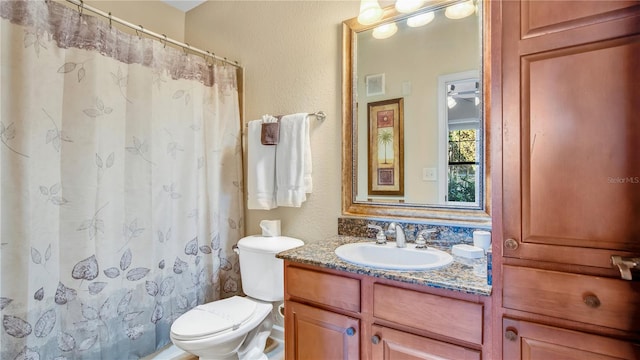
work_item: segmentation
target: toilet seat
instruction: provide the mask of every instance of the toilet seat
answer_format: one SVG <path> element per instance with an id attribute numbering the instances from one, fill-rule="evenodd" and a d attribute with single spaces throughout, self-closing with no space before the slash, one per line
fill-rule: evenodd
<path id="1" fill-rule="evenodd" d="M 255 316 L 264 316 L 264 309 L 258 309 L 266 306 L 271 307 L 271 305 L 261 304 L 252 299 L 246 297 L 234 296 L 229 298 L 216 301 L 198 306 L 188 311 L 175 320 L 171 327 L 171 335 L 175 340 L 190 341 L 217 336 L 235 331 L 244 325 L 252 321 Z"/>

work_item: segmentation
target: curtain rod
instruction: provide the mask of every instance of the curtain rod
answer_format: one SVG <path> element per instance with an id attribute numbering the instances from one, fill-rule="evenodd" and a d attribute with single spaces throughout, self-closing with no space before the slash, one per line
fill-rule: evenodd
<path id="1" fill-rule="evenodd" d="M 180 42 L 171 38 L 169 38 L 164 34 L 159 34 L 150 30 L 144 29 L 142 25 L 136 25 L 120 18 L 113 16 L 110 12 L 108 13 L 89 5 L 85 4 L 83 0 L 65 0 L 68 2 L 78 6 L 80 14 L 85 9 L 109 19 L 110 23 L 113 21 L 130 28 L 134 30 L 156 38 L 163 42 L 172 44 L 193 52 L 202 55 L 205 59 L 210 58 L 218 60 L 242 69 L 242 66 L 236 61 L 231 61 L 226 58 L 218 56 L 211 52 L 207 51 L 191 46 L 187 43 Z"/>

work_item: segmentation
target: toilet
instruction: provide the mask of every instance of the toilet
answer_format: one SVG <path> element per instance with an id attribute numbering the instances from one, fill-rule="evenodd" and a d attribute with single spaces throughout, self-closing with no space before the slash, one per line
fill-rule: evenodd
<path id="1" fill-rule="evenodd" d="M 238 242 L 236 251 L 239 255 L 242 286 L 247 297 L 236 296 L 197 306 L 177 318 L 171 326 L 170 337 L 174 345 L 189 353 L 198 356 L 202 360 L 226 359 L 257 360 L 268 359 L 263 350 L 273 325 L 271 314 L 274 302 L 283 300 L 284 296 L 283 261 L 274 256 L 279 252 L 298 247 L 304 244 L 301 240 L 284 236 L 265 237 L 256 235 L 243 238 Z"/>

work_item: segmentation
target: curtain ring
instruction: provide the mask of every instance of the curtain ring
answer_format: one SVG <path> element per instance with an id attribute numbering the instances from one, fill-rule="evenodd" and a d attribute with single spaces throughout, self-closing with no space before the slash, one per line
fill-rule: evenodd
<path id="1" fill-rule="evenodd" d="M 141 39 L 141 36 L 137 29 L 135 31 L 137 36 L 138 36 L 139 39 Z M 144 32 L 144 29 L 142 25 L 138 25 L 140 28 L 140 32 Z"/>
<path id="2" fill-rule="evenodd" d="M 209 58 L 205 57 L 205 61 L 208 67 L 209 65 L 209 67 L 213 66 L 214 60 L 214 54 L 213 56 L 211 52 L 207 50 L 206 52 Z M 211 60 L 211 62 L 207 61 L 210 60 Z"/>
<path id="3" fill-rule="evenodd" d="M 190 45 L 187 43 L 184 44 L 187 45 L 182 47 L 184 52 L 185 56 L 188 55 L 187 49 L 190 49 Z"/>
<path id="4" fill-rule="evenodd" d="M 78 9 L 80 17 L 82 17 L 84 8 L 84 4 L 83 0 L 78 0 L 80 1 L 80 5 L 78 5 Z"/>
<path id="5" fill-rule="evenodd" d="M 163 48 L 166 48 L 167 40 L 167 36 L 166 34 L 162 34 L 164 38 L 164 41 L 161 40 L 161 41 L 163 44 Z"/>
<path id="6" fill-rule="evenodd" d="M 110 12 L 108 13 L 109 21 L 109 26 L 111 30 L 112 27 L 112 13 Z"/>

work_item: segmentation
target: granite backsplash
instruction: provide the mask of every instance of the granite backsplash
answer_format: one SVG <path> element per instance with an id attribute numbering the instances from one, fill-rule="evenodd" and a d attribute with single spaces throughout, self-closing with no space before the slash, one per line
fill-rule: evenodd
<path id="1" fill-rule="evenodd" d="M 473 244 L 473 231 L 480 230 L 490 231 L 491 230 L 483 226 L 478 228 L 446 225 L 434 225 L 430 224 L 399 221 L 393 220 L 404 228 L 407 241 L 414 242 L 420 230 L 427 229 L 435 229 L 436 231 L 428 242 L 431 244 L 449 247 L 454 244 Z M 338 235 L 361 237 L 365 237 L 375 239 L 376 234 L 376 230 L 367 228 L 367 224 L 377 225 L 386 230 L 392 220 L 364 219 L 360 218 L 338 217 Z"/>

